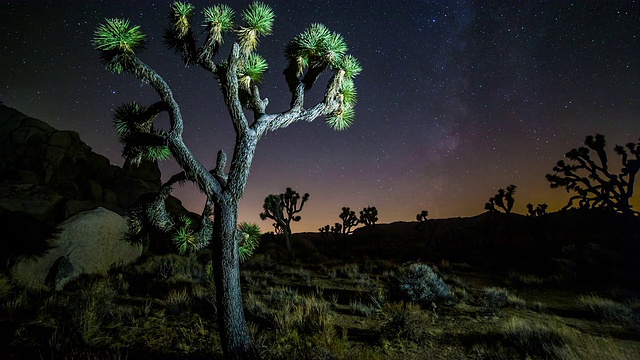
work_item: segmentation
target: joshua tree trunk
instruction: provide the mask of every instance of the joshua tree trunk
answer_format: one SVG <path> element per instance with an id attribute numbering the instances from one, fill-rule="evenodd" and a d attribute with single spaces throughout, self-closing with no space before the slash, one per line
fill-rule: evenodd
<path id="1" fill-rule="evenodd" d="M 216 286 L 217 318 L 220 336 L 223 347 L 225 359 L 255 359 L 259 358 L 247 329 L 246 321 L 244 317 L 240 283 L 237 234 L 237 221 L 238 203 L 231 201 L 216 207 L 214 222 L 214 235 L 219 237 L 212 240 L 214 255 L 213 263 L 214 267 L 214 278 Z"/>
<path id="2" fill-rule="evenodd" d="M 289 224 L 286 224 L 285 230 L 284 232 L 286 244 L 287 249 L 289 253 L 292 253 L 291 236 L 291 229 Z"/>

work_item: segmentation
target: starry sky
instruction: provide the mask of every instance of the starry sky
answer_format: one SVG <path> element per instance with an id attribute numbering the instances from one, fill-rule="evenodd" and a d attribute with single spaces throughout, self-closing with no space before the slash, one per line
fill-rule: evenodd
<path id="1" fill-rule="evenodd" d="M 515 212 L 526 213 L 525 204 L 548 203 L 551 211 L 560 209 L 569 197 L 563 189 L 551 189 L 544 177 L 569 149 L 582 145 L 585 135 L 601 133 L 607 136 L 610 152 L 614 145 L 636 141 L 640 136 L 640 1 L 432 1 L 422 0 L 376 1 L 350 0 L 300 1 L 266 1 L 276 12 L 273 35 L 263 38 L 258 51 L 268 60 L 270 68 L 261 87 L 261 96 L 270 98 L 269 113 L 286 111 L 290 98 L 282 72 L 286 65 L 283 53 L 285 43 L 316 21 L 343 35 L 349 46 L 349 53 L 358 58 L 364 70 L 356 80 L 359 95 L 354 126 L 343 132 L 332 131 L 321 118 L 267 134 L 259 144 L 240 210 L 240 220 L 255 222 L 268 232 L 272 223 L 258 219 L 264 197 L 291 187 L 311 196 L 292 231 L 315 231 L 322 225 L 335 223 L 343 205 L 357 211 L 366 206 L 377 206 L 381 223 L 415 220 L 415 215 L 425 208 L 432 218 L 463 217 L 481 214 L 485 203 L 500 187 L 517 184 Z M 162 44 L 162 31 L 166 25 L 170 1 L 72 0 L 42 1 L 12 0 L 0 2 L 0 101 L 57 128 L 77 131 L 87 144 L 119 166 L 124 162 L 111 117 L 116 106 L 134 100 L 147 105 L 159 99 L 152 89 L 129 75 L 114 75 L 104 69 L 91 43 L 95 27 L 106 18 L 128 18 L 147 34 L 147 49 L 140 57 L 165 78 L 173 90 L 185 118 L 185 142 L 207 167 L 213 167 L 218 149 L 232 153 L 234 134 L 215 79 L 199 67 L 185 68 L 180 58 Z M 204 200 L 195 188 L 189 185 L 174 192 L 192 211 L 200 212 Z M 322 78 L 307 99 L 307 106 L 320 100 L 327 78 Z M 170 160 L 161 164 L 164 180 L 179 170 Z M 198 11 L 195 22 L 203 20 L 199 12 L 212 1 L 192 0 Z M 250 2 L 245 0 L 228 2 L 239 14 Z M 226 58 L 233 36 L 229 36 L 221 52 Z M 167 119 L 159 118 L 158 127 L 167 127 Z"/>

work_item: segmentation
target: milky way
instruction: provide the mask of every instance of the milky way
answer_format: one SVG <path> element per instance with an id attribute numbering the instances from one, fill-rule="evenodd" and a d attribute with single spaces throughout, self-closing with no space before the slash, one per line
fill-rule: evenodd
<path id="1" fill-rule="evenodd" d="M 640 137 L 640 11 L 639 1 L 594 2 L 540 1 L 509 2 L 474 1 L 267 1 L 277 14 L 273 35 L 263 39 L 258 50 L 271 65 L 260 92 L 271 100 L 267 112 L 285 111 L 290 99 L 282 73 L 286 64 L 282 51 L 287 41 L 316 21 L 342 34 L 365 70 L 356 80 L 359 95 L 354 126 L 344 132 L 334 132 L 320 119 L 267 134 L 259 144 L 240 212 L 241 219 L 256 222 L 265 230 L 271 226 L 258 217 L 264 197 L 289 187 L 312 194 L 294 231 L 310 231 L 339 220 L 337 215 L 344 205 L 356 210 L 369 205 L 378 207 L 381 222 L 410 221 L 424 208 L 434 217 L 470 216 L 483 212 L 483 204 L 501 187 L 517 184 L 515 212 L 524 212 L 526 203 L 549 203 L 551 211 L 558 210 L 568 198 L 564 190 L 550 189 L 544 177 L 569 149 L 580 146 L 586 134 L 605 133 L 610 146 L 635 141 Z M 199 68 L 187 68 L 162 42 L 162 30 L 166 25 L 169 2 L 91 1 L 5 1 L 0 5 L 4 20 L 0 24 L 1 44 L 0 101 L 57 128 L 75 130 L 95 151 L 109 157 L 113 163 L 122 164 L 121 151 L 110 117 L 116 105 L 135 100 L 147 105 L 158 99 L 151 89 L 130 76 L 106 72 L 90 42 L 95 28 L 105 18 L 124 17 L 139 25 L 148 36 L 148 48 L 140 57 L 167 79 L 185 115 L 185 141 L 206 166 L 212 166 L 218 149 L 232 150 L 233 130 L 214 78 Z M 202 198 L 189 185 L 177 193 L 187 207 L 199 212 Z M 179 170 L 170 161 L 162 165 L 164 179 Z M 307 104 L 318 101 L 324 84 L 320 84 Z M 250 2 L 233 1 L 237 14 Z M 207 1 L 192 1 L 198 10 L 212 4 Z M 224 54 L 233 39 L 228 37 Z"/>

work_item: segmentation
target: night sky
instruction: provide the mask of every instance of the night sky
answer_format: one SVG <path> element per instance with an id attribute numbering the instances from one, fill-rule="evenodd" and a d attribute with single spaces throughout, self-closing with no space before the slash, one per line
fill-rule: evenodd
<path id="1" fill-rule="evenodd" d="M 343 35 L 349 46 L 349 53 L 358 58 L 365 70 L 356 79 L 359 95 L 354 125 L 343 133 L 331 130 L 321 118 L 267 134 L 259 144 L 240 212 L 240 220 L 256 222 L 266 231 L 272 230 L 271 223 L 259 219 L 263 198 L 288 187 L 311 194 L 300 223 L 293 224 L 293 231 L 315 231 L 322 225 L 335 223 L 343 205 L 357 211 L 366 206 L 377 206 L 381 223 L 414 220 L 417 213 L 428 209 L 431 219 L 482 214 L 484 203 L 501 187 L 517 184 L 515 212 L 524 213 L 526 203 L 547 203 L 554 212 L 564 205 L 568 196 L 563 189 L 551 189 L 544 177 L 569 149 L 582 145 L 585 135 L 600 133 L 606 135 L 610 154 L 614 145 L 636 141 L 640 136 L 640 1 L 419 1 L 301 1 L 266 1 L 276 12 L 273 35 L 262 39 L 259 50 L 271 67 L 261 87 L 261 96 L 270 98 L 269 113 L 286 111 L 290 98 L 282 72 L 286 64 L 283 53 L 286 42 L 316 21 Z M 12 1 L 0 4 L 0 101 L 59 129 L 75 130 L 94 151 L 109 157 L 114 164 L 122 165 L 121 150 L 110 116 L 117 105 L 134 100 L 148 105 L 159 99 L 152 89 L 130 75 L 115 75 L 104 69 L 91 43 L 95 27 L 106 18 L 124 17 L 141 26 L 148 37 L 147 50 L 140 56 L 170 83 L 185 118 L 185 142 L 207 167 L 213 167 L 217 151 L 222 148 L 231 156 L 234 134 L 215 79 L 199 67 L 185 68 L 180 58 L 163 45 L 161 32 L 166 25 L 170 1 Z M 188 208 L 200 213 L 203 201 L 195 188 L 188 186 L 175 193 Z M 307 98 L 307 107 L 319 100 L 328 76 L 316 84 L 317 91 Z M 179 170 L 170 160 L 161 165 L 164 180 Z M 249 1 L 226 2 L 236 10 L 236 23 Z M 194 22 L 201 22 L 200 10 L 214 2 L 192 1 L 198 12 Z M 233 36 L 229 36 L 221 53 L 226 58 Z"/>

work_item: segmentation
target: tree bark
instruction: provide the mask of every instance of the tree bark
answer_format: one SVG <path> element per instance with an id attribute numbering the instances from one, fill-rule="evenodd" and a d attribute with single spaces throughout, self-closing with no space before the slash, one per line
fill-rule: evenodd
<path id="1" fill-rule="evenodd" d="M 254 346 L 248 330 L 243 310 L 243 305 L 240 282 L 237 234 L 238 203 L 228 198 L 223 198 L 220 204 L 216 204 L 214 219 L 214 237 L 211 242 L 214 254 L 213 264 L 214 268 L 214 278 L 216 286 L 217 318 L 222 346 L 225 359 L 235 360 L 248 359 L 259 359 L 259 355 Z"/>
<path id="2" fill-rule="evenodd" d="M 284 232 L 286 244 L 287 249 L 289 253 L 292 253 L 292 247 L 291 240 L 290 235 L 291 237 L 291 231 L 290 226 L 291 225 L 287 224 L 285 226 Z"/>

